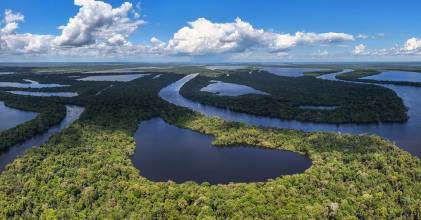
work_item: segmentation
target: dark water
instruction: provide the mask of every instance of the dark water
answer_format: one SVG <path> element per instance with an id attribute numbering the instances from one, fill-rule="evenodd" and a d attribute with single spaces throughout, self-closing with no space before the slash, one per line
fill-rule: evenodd
<path id="1" fill-rule="evenodd" d="M 5 106 L 4 102 L 0 101 L 0 131 L 2 131 L 16 126 L 25 122 L 29 121 L 33 119 L 37 116 L 37 113 L 33 112 L 24 111 L 12 108 Z"/>
<path id="2" fill-rule="evenodd" d="M 416 82 L 421 82 L 421 73 L 415 72 L 395 71 L 385 71 L 381 73 L 376 75 L 364 77 L 362 79 L 382 80 L 387 81 L 397 81 Z"/>
<path id="3" fill-rule="evenodd" d="M 238 96 L 248 94 L 254 94 L 267 95 L 269 94 L 255 89 L 251 87 L 243 85 L 231 83 L 227 83 L 219 81 L 211 81 L 213 82 L 200 90 L 200 91 L 204 91 L 212 93 L 215 93 L 216 95 L 227 96 Z"/>
<path id="4" fill-rule="evenodd" d="M 78 93 L 74 92 L 39 92 L 21 91 L 9 91 L 7 92 L 19 95 L 26 95 L 30 96 L 47 97 L 56 96 L 59 97 L 73 97 L 78 96 Z"/>
<path id="5" fill-rule="evenodd" d="M 26 150 L 32 147 L 38 147 L 47 141 L 53 134 L 57 133 L 70 126 L 71 123 L 78 119 L 84 110 L 84 108 L 76 106 L 66 106 L 67 111 L 65 118 L 61 121 L 59 125 L 54 126 L 49 129 L 44 133 L 33 137 L 29 139 L 22 143 L 16 145 L 12 147 L 5 151 L 0 152 L 0 173 L 5 169 L 6 165 L 10 163 L 15 160 L 18 156 L 22 155 Z"/>
<path id="6" fill-rule="evenodd" d="M 63 87 L 68 85 L 52 84 L 46 84 L 38 83 L 37 81 L 29 80 L 28 81 L 27 79 L 23 81 L 26 81 L 27 83 L 8 82 L 0 82 L 0 87 L 6 87 L 25 88 L 46 88 Z"/>
<path id="7" fill-rule="evenodd" d="M 317 71 L 319 71 L 323 69 L 309 68 L 293 68 L 275 67 L 262 67 L 259 69 L 261 69 L 279 76 L 297 77 L 302 76 L 304 72 Z"/>
<path id="8" fill-rule="evenodd" d="M 376 134 L 392 141 L 396 142 L 398 146 L 415 155 L 421 158 L 421 88 L 401 86 L 386 85 L 386 87 L 394 90 L 403 100 L 405 104 L 409 109 L 408 113 L 410 117 L 409 121 L 405 123 L 371 124 L 344 124 L 338 125 L 332 124 L 314 123 L 302 122 L 294 120 L 283 120 L 275 118 L 254 116 L 249 114 L 235 112 L 226 109 L 203 105 L 185 98 L 179 94 L 179 90 L 185 83 L 194 78 L 197 74 L 192 74 L 185 77 L 163 89 L 159 93 L 160 97 L 167 101 L 176 105 L 186 107 L 209 116 L 216 116 L 228 121 L 234 121 L 243 122 L 247 124 L 279 128 L 286 128 L 307 131 L 321 131 L 338 132 L 354 134 Z M 322 77 L 333 77 L 330 74 Z"/>
<path id="9" fill-rule="evenodd" d="M 145 76 L 150 74 L 128 74 L 126 75 L 107 75 L 95 76 L 91 76 L 83 78 L 78 79 L 76 80 L 85 81 L 115 81 L 126 82 L 134 80 Z"/>
<path id="10" fill-rule="evenodd" d="M 311 162 L 307 157 L 293 152 L 255 147 L 238 146 L 222 147 L 216 147 L 211 144 L 213 137 L 205 135 L 185 129 L 182 129 L 168 124 L 160 118 L 153 118 L 153 119 L 142 122 L 134 136 L 136 143 L 136 150 L 132 159 L 134 164 L 140 171 L 141 175 L 153 181 L 158 181 L 158 182 L 171 180 L 178 183 L 189 181 L 202 182 L 208 182 L 214 184 L 234 182 L 250 182 L 265 181 L 269 179 L 273 179 L 282 175 L 301 173 L 311 166 Z"/>

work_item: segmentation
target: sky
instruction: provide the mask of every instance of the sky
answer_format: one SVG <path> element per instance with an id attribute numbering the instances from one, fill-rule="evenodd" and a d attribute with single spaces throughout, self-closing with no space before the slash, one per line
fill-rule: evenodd
<path id="1" fill-rule="evenodd" d="M 98 1 L 92 0 L 0 0 L 0 62 L 78 61 L 183 62 L 290 62 L 359 61 L 421 61 L 421 12 L 421 0 L 388 1 L 372 0 L 368 1 L 358 0 L 349 1 L 345 0 L 286 0 L 282 1 L 270 0 L 253 1 L 249 0 L 210 0 L 192 1 L 151 0 L 131 1 L 109 0 Z"/>

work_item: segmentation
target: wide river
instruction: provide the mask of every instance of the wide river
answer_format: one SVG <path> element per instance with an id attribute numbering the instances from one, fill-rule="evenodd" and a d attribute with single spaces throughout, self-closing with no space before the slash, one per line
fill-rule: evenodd
<path id="1" fill-rule="evenodd" d="M 196 74 L 190 74 L 168 86 L 162 89 L 159 94 L 161 98 L 176 105 L 189 108 L 208 116 L 216 116 L 228 121 L 234 121 L 243 122 L 250 125 L 254 125 L 279 128 L 286 128 L 307 131 L 320 131 L 337 132 L 355 134 L 376 134 L 390 140 L 395 142 L 399 146 L 412 154 L 421 157 L 421 88 L 404 86 L 384 85 L 384 86 L 393 90 L 401 97 L 408 108 L 409 119 L 406 123 L 368 124 L 329 124 L 302 122 L 294 120 L 283 120 L 275 118 L 261 117 L 248 114 L 235 112 L 222 108 L 204 105 L 185 98 L 180 95 L 179 91 L 183 85 L 198 75 Z M 333 74 L 325 75 L 319 78 L 330 80 L 334 80 L 337 73 Z"/>

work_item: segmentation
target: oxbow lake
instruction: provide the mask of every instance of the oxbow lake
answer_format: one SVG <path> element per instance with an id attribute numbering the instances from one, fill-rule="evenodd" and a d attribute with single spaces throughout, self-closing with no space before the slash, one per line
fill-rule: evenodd
<path id="1" fill-rule="evenodd" d="M 233 83 L 229 83 L 218 81 L 211 81 L 211 84 L 210 84 L 205 87 L 204 87 L 199 91 L 204 91 L 212 93 L 215 93 L 216 95 L 225 96 L 238 96 L 242 95 L 251 94 L 268 95 L 268 93 L 260 91 L 248 86 Z"/>
<path id="2" fill-rule="evenodd" d="M 78 96 L 78 93 L 74 92 L 40 92 L 22 91 L 7 91 L 10 93 L 18 95 L 34 96 L 39 97 L 73 97 Z"/>
<path id="3" fill-rule="evenodd" d="M 40 83 L 36 81 L 25 79 L 25 83 L 11 82 L 0 82 L 0 87 L 5 87 L 24 88 L 48 88 L 63 87 L 68 85 L 54 84 L 46 84 Z"/>
<path id="4" fill-rule="evenodd" d="M 186 129 L 182 129 L 166 123 L 160 118 L 154 118 L 142 122 L 134 136 L 137 145 L 132 160 L 135 166 L 140 170 L 140 174 L 152 181 L 163 182 L 170 180 L 178 183 L 182 183 L 188 181 L 194 181 L 199 183 L 206 182 L 213 184 L 222 184 L 232 182 L 252 182 L 265 181 L 269 179 L 273 179 L 283 175 L 301 173 L 311 166 L 311 161 L 306 157 L 297 153 L 286 151 L 247 146 L 216 146 L 212 145 L 213 137 L 205 135 Z"/>
<path id="5" fill-rule="evenodd" d="M 127 74 L 125 75 L 106 75 L 94 76 L 90 76 L 78 79 L 76 80 L 85 81 L 110 81 L 123 82 L 127 82 L 146 76 L 150 74 Z"/>

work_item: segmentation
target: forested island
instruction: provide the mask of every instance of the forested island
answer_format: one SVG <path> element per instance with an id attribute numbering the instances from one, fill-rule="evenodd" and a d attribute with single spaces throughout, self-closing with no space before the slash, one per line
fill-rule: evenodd
<path id="1" fill-rule="evenodd" d="M 159 90 L 182 77 L 180 74 L 166 73 L 154 80 L 152 75 L 126 83 L 117 83 L 99 95 L 94 95 L 94 91 L 88 91 L 84 86 L 74 87 L 83 95 L 72 98 L 43 98 L 44 102 L 56 103 L 47 109 L 62 109 L 62 103 L 78 104 L 87 108 L 79 121 L 53 138 L 40 148 L 32 149 L 14 161 L 0 176 L 0 215 L 6 218 L 141 218 L 145 219 L 190 218 L 344 218 L 352 219 L 367 218 L 397 218 L 416 219 L 420 217 L 421 161 L 393 144 L 376 136 L 360 135 L 356 136 L 318 132 L 306 132 L 284 129 L 272 129 L 247 125 L 204 116 L 168 103 L 158 97 Z M 161 183 L 149 181 L 132 164 L 130 158 L 135 149 L 133 134 L 139 122 L 153 117 L 160 117 L 174 125 L 215 136 L 214 144 L 224 147 L 239 144 L 292 151 L 306 155 L 312 160 L 312 166 L 302 174 L 279 177 L 265 182 L 251 183 L 234 183 L 221 185 L 199 184 L 192 182 L 177 184 L 170 181 Z M 42 102 L 28 102 L 20 98 L 22 105 L 12 100 L 7 102 L 17 107 L 42 112 Z M 256 77 L 254 87 L 273 93 L 276 89 L 264 85 L 267 80 L 275 80 L 270 74 L 261 73 L 262 78 Z M 244 73 L 223 77 L 226 81 L 246 84 L 251 81 Z M 295 83 L 312 86 L 313 81 L 305 77 L 289 83 L 296 88 Z M 326 104 L 329 100 L 312 103 L 321 97 L 310 96 L 302 102 L 308 104 Z M 208 83 L 209 78 L 201 76 L 194 80 L 199 87 Z M 364 92 L 377 91 L 386 92 L 390 96 L 395 95 L 376 87 L 368 87 Z M 56 77 L 62 79 L 61 83 L 72 83 L 65 73 Z M 340 83 L 339 88 L 354 86 Z M 87 82 L 85 86 L 96 84 Z M 359 91 L 365 87 L 357 86 Z M 100 91 L 102 87 L 93 87 Z M 9 133 L 18 133 L 12 129 Z M 9 97 L 2 95 L 2 100 Z M 400 101 L 396 99 L 399 107 Z"/>
<path id="2" fill-rule="evenodd" d="M 264 71 L 254 71 L 245 70 L 241 71 L 232 71 L 228 74 L 218 74 L 217 77 L 209 77 L 201 75 L 190 81 L 182 88 L 180 92 L 185 97 L 204 104 L 221 107 L 257 115 L 273 117 L 284 119 L 315 122 L 336 123 L 362 123 L 385 122 L 403 122 L 407 120 L 406 109 L 401 99 L 391 90 L 377 86 L 355 84 L 333 81 L 322 80 L 311 77 L 287 77 L 277 76 Z M 200 91 L 200 89 L 211 83 L 211 80 L 215 80 L 246 85 L 270 94 L 270 95 L 260 95 L 250 94 L 234 97 L 220 96 L 207 92 Z M 302 106 L 333 106 L 337 108 L 332 110 L 299 108 Z"/>

